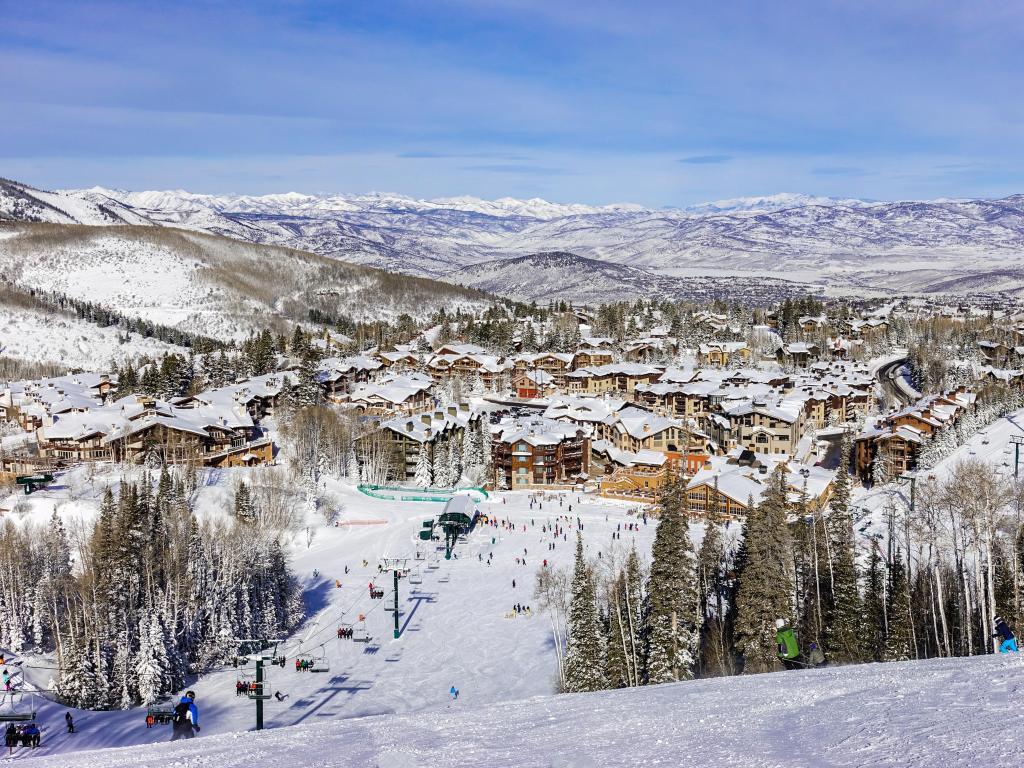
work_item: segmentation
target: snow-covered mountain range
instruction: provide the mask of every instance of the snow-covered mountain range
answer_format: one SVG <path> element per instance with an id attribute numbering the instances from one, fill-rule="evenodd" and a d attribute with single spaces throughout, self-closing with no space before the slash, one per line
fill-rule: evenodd
<path id="1" fill-rule="evenodd" d="M 130 192 L 97 188 L 46 193 L 16 182 L 0 182 L 0 217 L 86 224 L 150 223 L 224 235 L 253 242 L 282 245 L 399 272 L 464 282 L 530 299 L 550 294 L 553 286 L 575 284 L 561 293 L 565 298 L 609 297 L 606 265 L 637 267 L 657 277 L 648 287 L 659 293 L 687 294 L 685 278 L 717 279 L 729 286 L 736 277 L 772 276 L 802 285 L 859 291 L 950 292 L 1021 291 L 1024 287 L 1024 194 L 1001 199 L 877 202 L 787 194 L 713 202 L 688 209 L 653 209 L 632 205 L 591 206 L 557 204 L 538 199 L 485 201 L 470 197 L 422 200 L 396 195 L 315 195 L 292 193 L 259 196 L 205 195 L 181 191 Z M 546 264 L 547 279 L 533 284 L 528 295 L 510 281 L 501 281 L 478 265 L 554 251 L 569 252 L 589 260 L 572 264 L 572 274 Z M 635 295 L 636 281 L 621 283 L 617 296 Z M 580 268 L 592 272 L 598 291 L 581 280 Z"/>

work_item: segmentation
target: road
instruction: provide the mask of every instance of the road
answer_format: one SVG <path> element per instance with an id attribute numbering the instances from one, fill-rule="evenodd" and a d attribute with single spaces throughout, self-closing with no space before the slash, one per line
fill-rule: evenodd
<path id="1" fill-rule="evenodd" d="M 886 396 L 894 402 L 904 405 L 909 405 L 918 399 L 920 393 L 914 393 L 910 387 L 900 376 L 899 372 L 906 363 L 906 358 L 901 358 L 885 364 L 878 369 L 877 377 Z"/>

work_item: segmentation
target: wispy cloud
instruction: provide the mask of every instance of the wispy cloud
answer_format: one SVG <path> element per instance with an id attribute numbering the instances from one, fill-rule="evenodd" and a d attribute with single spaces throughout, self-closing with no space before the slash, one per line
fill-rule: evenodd
<path id="1" fill-rule="evenodd" d="M 848 177 L 868 175 L 868 171 L 864 168 L 853 166 L 823 166 L 810 169 L 810 173 L 815 176 L 825 176 Z"/>
<path id="2" fill-rule="evenodd" d="M 570 169 L 523 163 L 495 163 L 493 164 L 483 164 L 464 166 L 465 170 L 493 173 L 498 173 L 540 176 L 562 176 L 575 175 Z"/>
<path id="3" fill-rule="evenodd" d="M 725 154 L 708 154 L 704 155 L 696 155 L 682 158 L 678 161 L 683 164 L 701 165 L 714 164 L 722 164 L 730 162 L 735 158 L 731 155 Z"/>

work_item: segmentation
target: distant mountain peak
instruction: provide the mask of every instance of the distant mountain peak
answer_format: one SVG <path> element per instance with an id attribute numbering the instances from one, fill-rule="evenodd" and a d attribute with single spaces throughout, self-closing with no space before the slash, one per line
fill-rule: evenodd
<path id="1" fill-rule="evenodd" d="M 703 203 L 685 208 L 688 212 L 702 214 L 754 212 L 769 212 L 814 205 L 827 206 L 863 207 L 874 204 L 870 201 L 850 198 L 837 198 L 784 192 L 770 195 L 735 198 Z"/>

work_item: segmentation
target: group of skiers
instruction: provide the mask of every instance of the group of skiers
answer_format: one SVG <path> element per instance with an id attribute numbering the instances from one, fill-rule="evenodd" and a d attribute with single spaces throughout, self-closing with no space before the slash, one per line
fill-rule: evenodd
<path id="1" fill-rule="evenodd" d="M 806 657 L 802 657 L 794 629 L 788 626 L 784 619 L 779 618 L 776 622 L 776 633 L 777 655 L 786 669 L 807 668 L 815 668 L 827 665 L 827 661 L 821 648 L 817 642 L 811 642 Z M 1019 652 L 1015 635 L 1002 617 L 998 616 L 994 620 L 994 631 L 990 637 L 1000 639 L 999 653 Z"/>
<path id="2" fill-rule="evenodd" d="M 806 657 L 802 657 L 794 630 L 786 624 L 785 620 L 780 618 L 776 622 L 776 634 L 777 654 L 785 669 L 825 667 L 827 663 L 824 653 L 817 642 L 811 642 Z"/>
<path id="3" fill-rule="evenodd" d="M 236 683 L 236 696 L 245 696 L 251 693 L 256 694 L 259 688 L 259 687 L 255 681 L 237 680 Z"/>
<path id="4" fill-rule="evenodd" d="M 41 731 L 36 723 L 32 722 L 22 726 L 17 726 L 13 723 L 9 724 L 5 732 L 5 746 L 12 751 L 15 746 L 31 747 L 35 748 L 40 746 L 41 736 Z"/>

